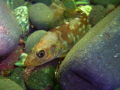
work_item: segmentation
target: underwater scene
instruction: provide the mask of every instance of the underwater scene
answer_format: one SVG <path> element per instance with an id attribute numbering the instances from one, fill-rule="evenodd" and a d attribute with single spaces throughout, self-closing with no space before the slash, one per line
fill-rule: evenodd
<path id="1" fill-rule="evenodd" d="M 0 90 L 120 90 L 120 0 L 0 0 Z"/>

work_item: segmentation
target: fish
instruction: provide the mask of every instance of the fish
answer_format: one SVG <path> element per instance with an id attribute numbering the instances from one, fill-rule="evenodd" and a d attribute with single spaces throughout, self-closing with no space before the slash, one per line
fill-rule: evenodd
<path id="1" fill-rule="evenodd" d="M 80 14 L 79 15 L 69 21 L 67 21 L 62 24 L 61 25 L 54 28 L 47 32 L 40 40 L 32 49 L 28 54 L 26 58 L 25 59 L 24 61 L 23 59 L 22 65 L 23 65 L 27 67 L 35 67 L 46 63 L 51 61 L 52 60 L 56 59 L 54 58 L 63 57 L 79 40 L 88 32 L 89 28 L 89 23 L 87 14 L 82 10 L 78 10 L 80 11 L 75 11 Z M 16 65 L 18 65 L 17 63 Z"/>

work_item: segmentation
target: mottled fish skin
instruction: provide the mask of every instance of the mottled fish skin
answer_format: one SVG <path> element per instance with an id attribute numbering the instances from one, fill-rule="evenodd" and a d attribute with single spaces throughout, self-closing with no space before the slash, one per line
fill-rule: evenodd
<path id="1" fill-rule="evenodd" d="M 76 42 L 82 38 L 86 33 L 87 32 L 89 27 L 88 28 L 89 23 L 88 25 L 88 20 L 87 15 L 83 12 L 82 11 L 79 15 L 79 17 L 75 18 L 70 21 L 66 22 L 63 24 L 51 30 L 46 34 L 43 37 L 40 41 L 36 44 L 28 55 L 27 59 L 25 60 L 24 65 L 28 67 L 33 67 L 43 64 L 52 60 L 60 56 L 64 53 L 68 52 Z M 39 55 L 42 55 L 42 57 L 39 57 Z"/>

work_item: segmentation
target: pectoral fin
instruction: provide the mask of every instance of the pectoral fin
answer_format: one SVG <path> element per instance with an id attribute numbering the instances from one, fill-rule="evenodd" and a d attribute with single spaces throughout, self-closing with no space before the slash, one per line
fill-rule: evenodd
<path id="1" fill-rule="evenodd" d="M 27 56 L 27 54 L 26 53 L 22 53 L 20 57 L 20 60 L 14 64 L 17 66 L 24 67 L 24 61 L 26 60 Z"/>

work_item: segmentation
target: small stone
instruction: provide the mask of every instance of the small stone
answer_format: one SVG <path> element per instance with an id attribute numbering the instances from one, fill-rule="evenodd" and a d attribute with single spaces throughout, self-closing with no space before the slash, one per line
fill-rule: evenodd
<path id="1" fill-rule="evenodd" d="M 90 0 L 91 4 L 100 5 L 105 6 L 105 7 L 110 4 L 116 5 L 116 4 L 120 3 L 120 0 Z"/>
<path id="2" fill-rule="evenodd" d="M 52 28 L 53 20 L 53 14 L 50 8 L 44 4 L 42 3 L 39 3 L 32 5 L 29 10 L 30 21 L 33 26 L 37 29 L 42 30 L 50 30 Z"/>
<path id="3" fill-rule="evenodd" d="M 115 9 L 115 5 L 110 4 L 108 5 L 107 5 L 106 9 L 107 13 L 108 13 Z"/>
<path id="4" fill-rule="evenodd" d="M 51 90 L 53 88 L 54 84 L 54 82 L 53 82 L 55 77 L 54 76 L 55 70 L 53 66 L 46 66 L 48 67 L 44 67 L 36 70 L 32 72 L 25 82 L 26 82 L 27 87 L 30 89 L 36 89 L 39 90 L 37 89 L 44 90 Z"/>
<path id="5" fill-rule="evenodd" d="M 52 2 L 56 1 L 54 0 L 32 0 L 32 3 L 42 3 L 47 5 L 48 6 L 52 4 Z"/>
<path id="6" fill-rule="evenodd" d="M 7 78 L 0 75 L 0 90 L 23 90 L 23 88 L 13 81 Z"/>
<path id="7" fill-rule="evenodd" d="M 95 7 L 94 5 L 90 13 L 89 17 L 89 21 L 92 27 L 98 23 L 99 21 L 103 19 L 106 14 L 106 10 L 103 6 L 99 5 L 95 5 Z"/>
<path id="8" fill-rule="evenodd" d="M 23 37 L 28 34 L 29 30 L 29 22 L 28 9 L 26 6 L 21 6 L 13 10 L 14 15 L 15 15 L 18 22 L 21 28 L 21 37 Z"/>
<path id="9" fill-rule="evenodd" d="M 19 67 L 13 70 L 8 78 L 13 81 L 19 85 L 23 88 L 25 89 L 23 90 L 27 90 L 26 89 L 25 85 L 23 81 L 23 77 L 24 69 Z"/>

